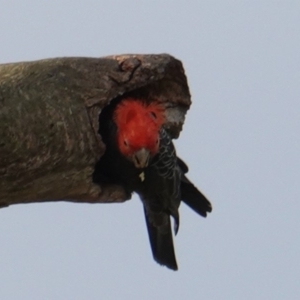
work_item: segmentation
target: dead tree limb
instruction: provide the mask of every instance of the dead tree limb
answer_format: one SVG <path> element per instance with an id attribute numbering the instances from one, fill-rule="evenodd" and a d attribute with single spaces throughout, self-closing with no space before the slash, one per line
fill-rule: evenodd
<path id="1" fill-rule="evenodd" d="M 96 163 L 105 151 L 105 147 L 98 132 L 98 118 L 101 111 L 112 99 L 127 93 L 138 94 L 164 103 L 167 108 L 167 127 L 174 137 L 178 136 L 184 121 L 184 116 L 191 103 L 187 82 L 181 62 L 166 54 L 160 55 L 124 55 L 99 58 L 60 58 L 0 65 L 0 206 L 4 207 L 12 204 L 51 201 L 66 201 L 91 203 L 108 202 L 120 202 L 126 200 L 126 195 L 121 186 L 96 185 L 92 181 L 92 175 Z"/>

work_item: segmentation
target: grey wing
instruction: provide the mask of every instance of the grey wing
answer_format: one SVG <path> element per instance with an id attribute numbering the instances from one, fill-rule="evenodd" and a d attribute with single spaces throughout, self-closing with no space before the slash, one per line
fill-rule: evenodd
<path id="1" fill-rule="evenodd" d="M 179 217 L 178 208 L 180 204 L 181 193 L 180 189 L 180 185 L 182 173 L 178 165 L 177 160 L 176 151 L 171 138 L 167 132 L 163 128 L 160 133 L 160 144 L 159 153 L 156 157 L 152 164 L 152 166 L 156 171 L 159 177 L 163 180 L 164 184 L 164 191 L 167 204 L 167 208 L 170 214 L 174 218 L 175 222 L 175 228 L 174 230 L 177 234 L 179 227 Z"/>

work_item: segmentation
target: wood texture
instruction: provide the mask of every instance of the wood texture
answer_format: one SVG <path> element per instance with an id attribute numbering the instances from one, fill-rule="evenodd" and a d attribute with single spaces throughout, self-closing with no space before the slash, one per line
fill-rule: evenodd
<path id="1" fill-rule="evenodd" d="M 145 97 L 164 103 L 167 109 L 167 128 L 174 138 L 178 137 L 184 121 L 185 114 L 191 103 L 187 82 L 181 62 L 166 54 L 159 55 L 123 55 L 98 58 L 60 58 L 0 65 L 0 206 L 4 207 L 12 204 L 51 201 L 66 201 L 95 203 L 104 202 L 119 202 L 127 200 L 128 196 L 120 186 L 95 185 L 91 180 L 95 164 L 106 149 L 98 133 L 98 118 L 101 111 L 113 99 L 121 95 L 128 94 Z"/>

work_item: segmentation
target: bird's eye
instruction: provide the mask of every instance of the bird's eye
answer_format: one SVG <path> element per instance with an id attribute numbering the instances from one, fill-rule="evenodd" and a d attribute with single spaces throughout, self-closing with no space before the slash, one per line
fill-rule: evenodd
<path id="1" fill-rule="evenodd" d="M 152 111 L 150 113 L 153 118 L 156 119 L 157 117 L 156 113 Z"/>

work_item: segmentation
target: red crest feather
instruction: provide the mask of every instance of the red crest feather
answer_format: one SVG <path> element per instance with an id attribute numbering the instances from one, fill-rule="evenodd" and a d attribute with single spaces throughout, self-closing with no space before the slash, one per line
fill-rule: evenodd
<path id="1" fill-rule="evenodd" d="M 132 98 L 128 98 L 123 100 L 118 104 L 114 113 L 114 121 L 118 128 L 117 138 L 120 151 L 125 155 L 130 155 L 134 152 L 144 147 L 150 150 L 152 154 L 155 154 L 158 150 L 159 131 L 165 120 L 164 110 L 163 106 L 154 101 L 148 104 L 140 100 Z"/>

